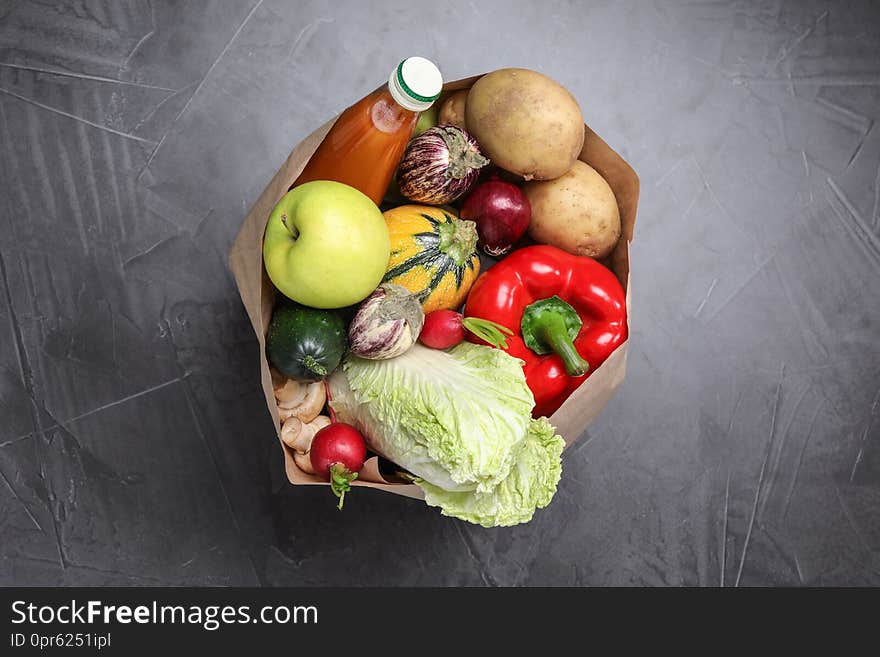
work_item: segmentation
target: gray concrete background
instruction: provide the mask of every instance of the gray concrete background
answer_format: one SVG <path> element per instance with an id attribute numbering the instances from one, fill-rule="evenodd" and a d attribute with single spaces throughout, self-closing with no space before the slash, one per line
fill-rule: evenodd
<path id="1" fill-rule="evenodd" d="M 880 10 L 874 2 L 360 2 L 95 0 L 52 2 L 0 1 L 0 584 L 499 585 L 880 585 L 880 127 Z M 525 527 L 486 530 L 448 519 L 417 501 L 359 490 L 338 514 L 326 489 L 290 488 L 258 385 L 257 347 L 226 266 L 226 253 L 246 211 L 296 142 L 381 81 L 396 62 L 412 53 L 432 58 L 449 80 L 510 65 L 535 68 L 561 81 L 580 99 L 587 122 L 632 164 L 642 179 L 642 194 L 632 252 L 633 310 L 628 377 L 619 394 L 564 460 L 563 479 L 554 502 Z"/>

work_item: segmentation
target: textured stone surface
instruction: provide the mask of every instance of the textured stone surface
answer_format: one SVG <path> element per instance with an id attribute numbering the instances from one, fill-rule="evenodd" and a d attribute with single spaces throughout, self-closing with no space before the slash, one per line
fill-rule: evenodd
<path id="1" fill-rule="evenodd" d="M 880 12 L 876 3 L 629 2 L 442 2 L 381 3 L 262 0 L 255 2 L 103 0 L 52 3 L 0 1 L 0 580 L 0 584 L 393 584 L 434 585 L 783 584 L 880 584 L 880 115 Z M 258 386 L 256 345 L 224 261 L 244 213 L 296 142 L 382 80 L 396 61 L 412 53 L 433 58 L 449 80 L 508 65 L 536 68 L 563 82 L 581 101 L 586 119 L 641 174 L 642 194 L 633 251 L 634 314 L 628 377 L 618 396 L 566 457 L 556 500 L 527 526 L 489 531 L 448 519 L 412 500 L 360 490 L 338 514 L 326 489 L 290 488 Z"/>

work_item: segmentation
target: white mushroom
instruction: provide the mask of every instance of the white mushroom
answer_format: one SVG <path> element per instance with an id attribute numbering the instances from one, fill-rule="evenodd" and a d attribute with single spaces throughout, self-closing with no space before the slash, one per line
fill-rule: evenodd
<path id="1" fill-rule="evenodd" d="M 297 451 L 305 453 L 310 449 L 310 436 L 306 435 L 308 432 L 302 431 L 305 426 L 297 417 L 290 417 L 284 421 L 281 431 L 281 438 L 285 445 Z"/>
<path id="2" fill-rule="evenodd" d="M 308 384 L 291 379 L 287 379 L 283 384 L 274 388 L 274 395 L 279 407 L 284 408 L 294 408 L 300 404 L 306 396 Z"/>
<path id="3" fill-rule="evenodd" d="M 319 415 L 310 422 L 303 423 L 298 417 L 290 417 L 284 422 L 281 432 L 281 438 L 285 445 L 294 450 L 294 459 L 299 468 L 308 473 L 314 474 L 309 455 L 310 447 L 316 433 L 321 429 L 331 423 L 330 417 Z"/>
<path id="4" fill-rule="evenodd" d="M 297 466 L 303 471 L 308 474 L 316 474 L 314 469 L 311 463 L 309 454 L 303 454 L 299 452 L 294 452 L 294 460 Z"/>
<path id="5" fill-rule="evenodd" d="M 325 382 L 321 381 L 310 385 L 305 399 L 300 406 L 300 419 L 306 422 L 310 422 L 320 414 L 327 402 L 326 387 Z"/>
<path id="6" fill-rule="evenodd" d="M 295 412 L 290 409 L 286 409 L 278 407 L 279 420 L 282 425 L 289 419 L 295 417 Z"/>
<path id="7" fill-rule="evenodd" d="M 323 381 L 308 383 L 296 381 L 292 379 L 285 379 L 283 383 L 273 388 L 279 413 L 279 418 L 282 424 L 289 418 L 296 417 L 305 422 L 309 422 L 319 415 L 326 401 L 326 389 Z"/>

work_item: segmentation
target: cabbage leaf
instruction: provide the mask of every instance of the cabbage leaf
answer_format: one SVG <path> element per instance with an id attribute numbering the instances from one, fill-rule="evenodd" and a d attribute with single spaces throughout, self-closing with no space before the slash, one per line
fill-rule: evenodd
<path id="1" fill-rule="evenodd" d="M 439 506 L 444 515 L 460 518 L 486 527 L 509 526 L 530 521 L 536 509 L 547 506 L 554 495 L 561 476 L 561 454 L 565 443 L 547 419 L 542 417 L 531 422 L 527 436 L 518 448 L 514 463 L 507 477 L 490 492 L 462 491 L 448 491 L 424 481 L 415 481 L 425 493 L 427 503 L 432 506 Z"/>
<path id="2" fill-rule="evenodd" d="M 370 449 L 411 472 L 431 505 L 442 507 L 443 513 L 488 526 L 516 524 L 530 519 L 536 507 L 545 506 L 551 500 L 561 473 L 560 458 L 563 442 L 546 419 L 531 420 L 534 398 L 525 381 L 521 362 L 503 351 L 466 342 L 446 351 L 430 349 L 418 344 L 399 357 L 383 360 L 366 360 L 350 355 L 330 380 L 331 404 L 340 421 L 351 423 L 363 433 Z"/>

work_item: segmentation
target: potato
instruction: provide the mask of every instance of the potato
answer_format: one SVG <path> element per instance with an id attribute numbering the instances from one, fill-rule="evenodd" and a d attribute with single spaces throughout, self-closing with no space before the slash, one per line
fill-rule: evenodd
<path id="1" fill-rule="evenodd" d="M 527 179 L 547 180 L 559 177 L 571 168 L 581 151 L 584 139 L 584 123 L 579 104 L 563 86 L 542 74 L 530 70 L 510 68 L 495 71 L 478 79 L 469 91 L 465 108 L 465 117 L 468 131 L 477 139 L 484 153 L 497 165 Z"/>
<path id="2" fill-rule="evenodd" d="M 441 125 L 447 125 L 451 124 L 466 130 L 465 111 L 465 105 L 469 90 L 465 89 L 452 93 L 443 103 L 440 108 L 438 122 Z"/>
<path id="3" fill-rule="evenodd" d="M 613 191 L 603 177 L 593 168 L 578 159 L 569 171 L 557 179 L 546 181 L 533 181 L 525 183 L 523 190 L 531 205 L 531 220 L 528 233 L 536 242 L 553 245 L 570 253 L 600 259 L 610 254 L 620 237 L 621 229 L 619 210 Z"/>

